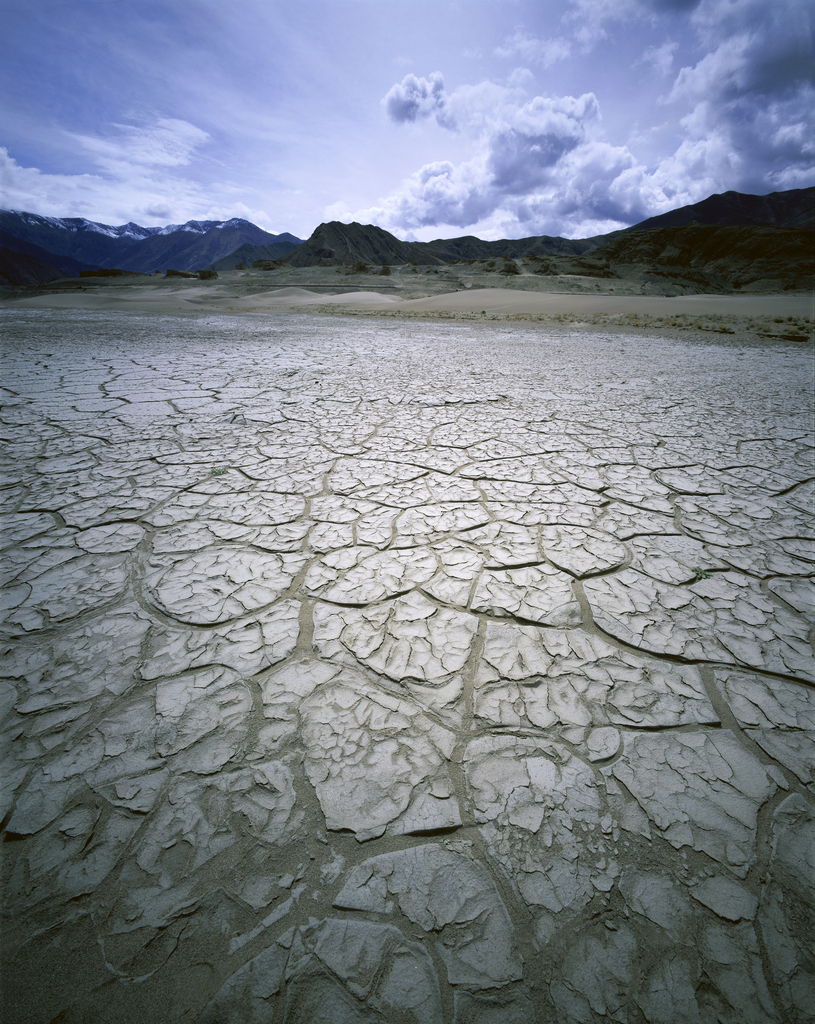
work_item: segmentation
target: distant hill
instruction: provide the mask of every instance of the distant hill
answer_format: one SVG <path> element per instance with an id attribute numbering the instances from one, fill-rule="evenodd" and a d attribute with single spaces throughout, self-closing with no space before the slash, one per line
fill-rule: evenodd
<path id="1" fill-rule="evenodd" d="M 591 250 L 599 243 L 619 233 L 614 231 L 613 235 L 606 235 L 585 239 L 568 239 L 557 236 L 532 236 L 520 239 L 506 239 L 491 241 L 484 241 L 474 236 L 435 240 L 428 243 L 414 243 L 420 246 L 426 246 L 428 252 L 444 257 L 444 261 L 461 260 L 505 258 L 518 258 L 541 255 L 580 255 Z"/>
<path id="2" fill-rule="evenodd" d="M 147 273 L 172 267 L 179 270 L 192 271 L 204 268 L 211 268 L 212 263 L 228 256 L 243 244 L 266 246 L 282 241 L 298 245 L 301 241 L 290 234 L 276 235 L 266 232 L 245 221 L 229 221 L 197 236 L 183 229 L 163 236 L 154 236 L 141 243 L 137 251 L 117 264 L 124 269 L 138 270 Z"/>
<path id="3" fill-rule="evenodd" d="M 304 242 L 285 257 L 285 262 L 294 267 L 312 266 L 320 263 L 329 265 L 334 264 L 363 262 L 371 264 L 401 264 L 413 262 L 428 264 L 440 264 L 448 261 L 443 258 L 430 253 L 426 244 L 401 241 L 390 233 L 375 225 L 345 224 L 337 221 L 320 224 L 308 240 Z"/>
<path id="4" fill-rule="evenodd" d="M 241 263 L 250 268 L 255 260 L 261 259 L 276 260 L 285 256 L 300 245 L 302 241 L 287 233 L 278 236 L 279 241 L 265 246 L 245 244 L 240 246 L 229 255 L 213 262 L 203 269 L 219 271 L 231 270 Z"/>
<path id="5" fill-rule="evenodd" d="M 792 290 L 805 290 L 813 288 L 815 265 L 815 231 L 759 225 L 713 225 L 689 224 L 623 234 L 592 251 L 590 259 L 622 277 L 636 275 L 660 284 L 670 280 L 681 284 L 683 279 L 709 290 L 738 289 L 767 284 Z"/>
<path id="6" fill-rule="evenodd" d="M 711 196 L 701 202 L 652 218 L 626 229 L 584 239 L 543 236 L 487 241 L 471 236 L 449 239 L 437 239 L 427 243 L 401 241 L 378 226 L 333 221 L 319 225 L 309 239 L 285 257 L 285 262 L 296 267 L 324 264 L 364 262 L 371 264 L 394 263 L 440 264 L 458 260 L 544 256 L 582 256 L 623 236 L 666 227 L 679 227 L 691 224 L 813 229 L 815 217 L 815 187 L 756 196 L 731 192 Z"/>
<path id="7" fill-rule="evenodd" d="M 35 244 L 21 240 L 4 230 L 0 230 L 0 245 L 14 252 L 38 259 L 58 269 L 64 277 L 78 276 L 81 271 L 98 269 L 98 265 L 86 263 L 68 256 L 56 254 Z"/>
<path id="8" fill-rule="evenodd" d="M 435 240 L 428 243 L 402 241 L 378 226 L 334 221 L 320 224 L 310 238 L 284 258 L 286 263 L 295 267 L 363 262 L 374 265 L 414 263 L 425 265 L 445 264 L 451 261 L 503 257 L 517 257 L 542 254 L 580 255 L 612 236 L 600 236 L 596 239 L 573 240 L 547 236 L 537 236 L 514 240 L 485 241 L 473 236 Z"/>
<path id="9" fill-rule="evenodd" d="M 47 282 L 65 276 L 60 269 L 36 257 L 16 252 L 4 247 L 0 247 L 0 283 L 18 286 L 23 285 L 34 285 Z"/>
<path id="10" fill-rule="evenodd" d="M 676 227 L 695 223 L 707 225 L 764 226 L 807 229 L 815 230 L 815 188 L 805 188 L 772 193 L 764 196 L 744 194 L 733 191 L 712 195 L 701 202 L 650 218 L 629 228 L 624 232 L 632 232 L 664 227 Z"/>
<path id="11" fill-rule="evenodd" d="M 760 227 L 783 229 L 812 229 L 815 218 L 815 187 L 754 196 L 730 191 L 646 220 L 623 230 L 584 239 L 544 236 L 486 241 L 471 235 L 422 243 L 402 241 L 378 226 L 334 221 L 320 224 L 306 241 L 287 233 L 273 235 L 240 218 L 227 221 L 190 221 L 185 224 L 145 228 L 134 223 L 112 226 L 77 218 L 60 219 L 13 211 L 0 211 L 0 243 L 10 250 L 39 259 L 71 274 L 83 269 L 115 267 L 145 273 L 172 268 L 191 272 L 201 269 L 227 270 L 242 262 L 249 267 L 257 259 L 282 259 L 293 267 L 363 263 L 374 265 L 414 263 L 434 266 L 460 260 L 557 256 L 579 258 L 618 239 L 665 228 L 677 228 L 690 225 Z"/>
<path id="12" fill-rule="evenodd" d="M 226 221 L 190 221 L 185 224 L 145 228 L 133 223 L 119 226 L 112 226 L 77 218 L 51 218 L 18 211 L 0 211 L 0 226 L 6 247 L 21 253 L 21 245 L 34 245 L 52 254 L 82 262 L 83 268 L 114 267 L 146 273 L 172 268 L 194 272 L 228 255 L 243 244 L 266 246 L 282 241 L 298 245 L 302 240 L 287 233 L 275 235 L 239 218 Z"/>

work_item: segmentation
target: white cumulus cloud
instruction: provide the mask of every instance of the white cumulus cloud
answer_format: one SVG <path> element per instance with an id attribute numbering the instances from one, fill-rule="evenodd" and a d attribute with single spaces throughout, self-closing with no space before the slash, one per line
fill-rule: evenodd
<path id="1" fill-rule="evenodd" d="M 413 122 L 434 116 L 441 124 L 446 122 L 446 100 L 443 76 L 438 72 L 433 72 L 427 79 L 411 74 L 406 75 L 401 82 L 394 85 L 382 100 L 383 105 L 390 119 L 398 123 Z"/>
<path id="2" fill-rule="evenodd" d="M 653 208 L 666 209 L 671 199 L 653 182 L 648 185 L 629 176 L 638 163 L 625 147 L 612 147 L 600 139 L 601 110 L 594 93 L 572 96 L 536 96 L 526 99 L 522 89 L 485 82 L 475 86 L 463 86 L 443 98 L 445 116 L 458 133 L 470 139 L 474 156 L 457 164 L 443 159 L 426 164 L 409 176 L 400 189 L 377 206 L 356 213 L 357 219 L 372 220 L 401 233 L 432 227 L 472 228 L 496 234 L 580 233 L 586 226 L 594 234 L 653 212 Z"/>
<path id="3" fill-rule="evenodd" d="M 514 73 L 506 86 L 489 80 L 446 92 L 440 72 L 426 79 L 408 75 L 383 100 L 393 121 L 402 122 L 432 118 L 467 141 L 471 154 L 464 160 L 437 159 L 415 170 L 388 198 L 358 214 L 398 232 L 455 229 L 486 235 L 561 234 L 573 237 L 612 230 L 729 188 L 753 193 L 812 185 L 815 169 L 815 69 L 812 62 L 812 12 L 806 0 L 691 0 L 572 0 L 556 36 L 548 42 L 517 31 L 499 51 L 545 65 L 557 57 L 556 45 L 566 50 L 594 45 L 612 21 L 652 19 L 665 10 L 688 20 L 702 52 L 696 62 L 674 69 L 678 45 L 671 39 L 646 49 L 637 63 L 650 65 L 667 83 L 661 102 L 678 138 L 673 147 L 647 167 L 630 147 L 605 137 L 597 96 L 527 96 L 528 75 Z M 580 34 L 580 20 L 593 19 L 594 27 Z"/>

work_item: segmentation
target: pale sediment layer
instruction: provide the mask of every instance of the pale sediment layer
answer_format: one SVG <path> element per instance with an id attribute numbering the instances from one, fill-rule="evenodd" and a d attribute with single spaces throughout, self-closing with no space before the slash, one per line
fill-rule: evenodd
<path id="1" fill-rule="evenodd" d="M 8 1022 L 263 1024 L 677 1024 L 805 1024 L 813 1007 L 815 910 L 815 661 L 810 643 L 815 571 L 810 347 L 795 342 L 596 331 L 523 322 L 433 321 L 276 314 L 29 309 L 0 310 L 5 336 L 3 421 L 8 460 L 2 500 L 5 624 L 2 651 L 4 884 L 3 1005 Z"/>
<path id="2" fill-rule="evenodd" d="M 748 294 L 650 295 L 624 281 L 601 293 L 597 282 L 580 278 L 535 278 L 532 274 L 515 280 L 512 287 L 464 287 L 448 292 L 445 278 L 415 280 L 403 274 L 399 279 L 364 275 L 351 278 L 342 291 L 337 291 L 336 274 L 309 267 L 307 285 L 284 283 L 267 288 L 268 275 L 261 272 L 230 272 L 216 282 L 181 282 L 145 279 L 122 285 L 107 280 L 55 290 L 0 302 L 0 307 L 153 311 L 158 312 L 280 312 L 341 313 L 346 315 L 434 319 L 522 319 L 532 322 L 583 324 L 659 330 L 690 330 L 806 340 L 813 337 L 815 306 L 812 295 L 797 293 L 762 295 Z M 303 272 L 292 271 L 288 276 L 298 281 Z"/>
<path id="3" fill-rule="evenodd" d="M 439 295 L 419 299 L 382 301 L 382 296 L 365 295 L 332 297 L 332 303 L 309 299 L 309 311 L 371 316 L 471 320 L 520 320 L 537 323 L 597 327 L 624 327 L 630 329 L 709 332 L 811 341 L 815 322 L 812 297 L 802 295 L 743 296 L 729 295 L 648 296 L 546 292 L 538 293 L 495 288 Z"/>

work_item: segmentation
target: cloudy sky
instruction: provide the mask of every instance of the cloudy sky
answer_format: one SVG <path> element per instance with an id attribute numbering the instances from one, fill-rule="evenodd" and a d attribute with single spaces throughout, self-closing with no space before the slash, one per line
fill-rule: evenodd
<path id="1" fill-rule="evenodd" d="M 812 0 L 232 0 L 0 0 L 5 39 L 0 67 L 0 207 L 56 216 L 151 225 L 242 216 L 269 230 L 307 237 L 323 219 L 376 223 L 403 238 L 427 240 L 466 234 L 495 238 L 547 234 L 586 238 L 729 189 L 760 194 L 814 184 L 815 146 Z"/>

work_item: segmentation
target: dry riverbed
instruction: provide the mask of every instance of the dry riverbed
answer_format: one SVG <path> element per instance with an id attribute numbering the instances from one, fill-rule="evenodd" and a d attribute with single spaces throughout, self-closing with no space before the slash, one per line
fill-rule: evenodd
<path id="1" fill-rule="evenodd" d="M 556 1022 L 805 1024 L 813 1006 L 815 720 L 812 347 L 798 341 L 711 332 L 663 311 L 660 331 L 637 310 L 561 311 L 533 323 L 501 309 L 380 309 L 355 299 L 342 316 L 268 305 L 246 314 L 201 306 L 204 282 L 172 310 L 34 308 L 32 299 L 2 308 L 6 461 L 2 527 L 6 614 L 2 649 L 4 882 L 3 1003 L 8 1022 L 83 1024 L 541 1024 Z"/>
<path id="2" fill-rule="evenodd" d="M 815 325 L 815 309 L 811 294 L 787 292 L 772 294 L 657 294 L 652 286 L 629 280 L 609 281 L 571 275 L 543 276 L 528 271 L 508 276 L 454 264 L 439 268 L 396 267 L 389 273 L 350 273 L 343 267 L 280 268 L 270 271 L 251 270 L 221 272 L 217 280 L 203 281 L 142 275 L 131 278 L 70 279 L 34 288 L 5 289 L 0 297 L 0 308 L 72 308 L 176 312 L 196 310 L 235 312 L 305 312 L 412 319 L 522 321 L 553 326 L 567 325 L 656 331 L 692 331 L 812 342 Z"/>

